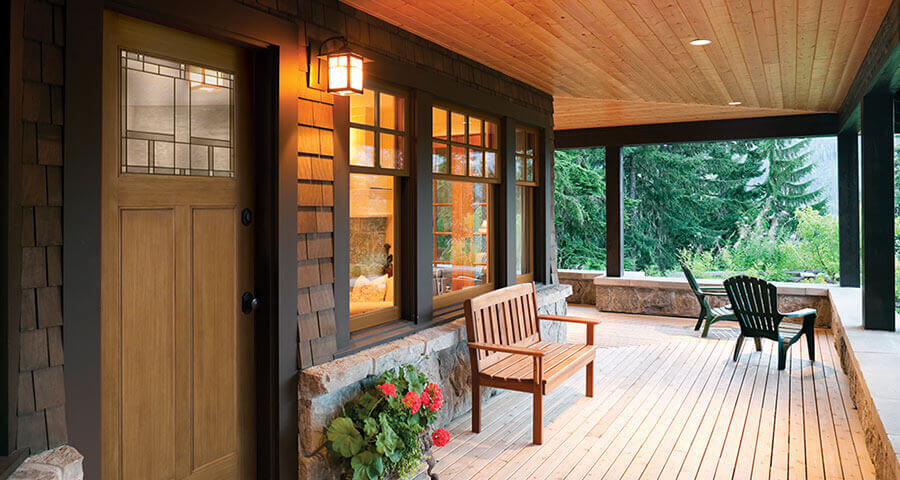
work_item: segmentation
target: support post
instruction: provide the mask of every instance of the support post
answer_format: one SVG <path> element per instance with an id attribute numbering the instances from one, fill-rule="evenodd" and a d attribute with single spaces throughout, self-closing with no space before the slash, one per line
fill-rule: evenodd
<path id="1" fill-rule="evenodd" d="M 838 158 L 838 202 L 840 285 L 844 287 L 860 287 L 860 255 L 859 192 L 859 141 L 857 127 L 842 132 L 837 136 Z"/>
<path id="2" fill-rule="evenodd" d="M 863 326 L 867 329 L 894 331 L 895 326 L 894 269 L 894 211 L 893 159 L 894 101 L 886 85 L 878 85 L 864 96 L 861 111 L 862 133 L 862 276 Z"/>
<path id="3" fill-rule="evenodd" d="M 623 190 L 623 166 L 622 147 L 618 145 L 607 145 L 605 157 L 606 170 L 606 219 L 607 235 L 606 244 L 607 252 L 606 269 L 608 277 L 621 277 L 624 273 L 623 241 L 624 237 L 623 216 L 624 211 Z"/>
<path id="4" fill-rule="evenodd" d="M 516 221 L 515 144 L 516 140 L 515 131 L 515 121 L 509 117 L 501 117 L 502 139 L 499 164 L 502 169 L 501 176 L 503 182 L 497 186 L 496 229 L 498 238 L 496 243 L 499 248 L 494 251 L 497 256 L 497 264 L 495 283 L 498 288 L 516 284 Z"/>

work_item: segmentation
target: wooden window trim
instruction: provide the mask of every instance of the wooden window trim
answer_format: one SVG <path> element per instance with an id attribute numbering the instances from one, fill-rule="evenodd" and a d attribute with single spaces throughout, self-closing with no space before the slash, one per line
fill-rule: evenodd
<path id="1" fill-rule="evenodd" d="M 470 149 L 477 149 L 483 152 L 494 152 L 495 159 L 494 176 L 490 177 L 486 176 L 486 167 L 483 166 L 483 176 L 433 172 L 433 163 L 431 167 L 435 179 L 463 181 L 467 181 L 479 183 L 498 184 L 502 183 L 502 171 L 503 159 L 501 155 L 502 140 L 501 135 L 501 123 L 499 118 L 482 112 L 457 105 L 453 103 L 440 100 L 434 100 L 430 109 L 439 108 L 447 111 L 447 140 L 433 137 L 433 131 L 428 133 L 432 146 L 435 143 L 446 145 L 448 149 L 448 162 L 453 162 L 450 156 L 454 146 L 466 149 L 466 172 L 470 172 L 469 157 L 468 153 Z M 452 113 L 463 114 L 466 118 L 473 117 L 478 118 L 482 123 L 482 145 L 473 144 L 468 142 L 469 134 L 467 126 L 465 133 L 466 142 L 460 142 L 452 140 Z M 487 123 L 493 123 L 496 127 L 496 134 L 497 138 L 495 147 L 487 147 L 486 127 Z M 450 163 L 448 168 L 452 173 L 452 163 Z"/>
<path id="2" fill-rule="evenodd" d="M 377 166 L 372 167 L 348 164 L 350 173 L 390 175 L 399 176 L 410 176 L 410 165 L 413 157 L 412 146 L 413 148 L 410 124 L 412 107 L 411 96 L 407 90 L 389 85 L 374 79 L 366 78 L 365 89 L 375 91 L 374 118 L 374 125 L 359 124 L 349 120 L 349 128 L 368 131 L 373 133 L 373 148 Z M 390 134 L 403 137 L 404 153 L 404 163 L 403 168 L 396 169 L 380 167 L 380 133 Z M 404 102 L 403 115 L 404 129 L 392 129 L 379 126 L 380 114 L 380 92 L 403 98 Z"/>
<path id="3" fill-rule="evenodd" d="M 535 139 L 534 153 L 530 155 L 525 153 L 525 149 L 519 150 L 518 145 L 515 146 L 514 156 L 521 156 L 526 159 L 532 158 L 534 180 L 532 181 L 515 179 L 516 186 L 523 186 L 540 187 L 540 181 L 541 145 L 541 140 L 540 131 L 536 128 L 523 125 L 517 125 L 516 130 L 523 130 L 526 134 L 530 133 L 534 135 Z M 515 143 L 518 137 L 512 140 Z"/>
<path id="4" fill-rule="evenodd" d="M 494 290 L 496 284 L 495 280 L 496 256 L 496 252 L 492 251 L 496 242 L 496 221 L 491 207 L 495 204 L 494 189 L 489 186 L 486 188 L 487 200 L 486 204 L 482 203 L 488 215 L 487 250 L 488 257 L 487 268 L 487 280 L 484 284 L 465 288 L 440 295 L 433 296 L 434 309 L 443 308 L 487 292 Z M 431 219 L 432 231 L 432 270 L 436 262 L 433 253 L 436 246 L 436 217 L 434 213 L 434 206 L 452 206 L 452 203 L 433 203 Z M 435 177 L 432 181 L 432 185 L 437 181 L 445 179 Z M 470 179 L 469 183 L 482 183 L 487 184 L 487 182 L 477 182 Z M 483 263 L 477 263 L 474 265 L 486 265 Z"/>
<path id="5" fill-rule="evenodd" d="M 528 193 L 530 198 L 523 199 L 526 211 L 522 214 L 525 218 L 525 233 L 527 242 L 523 246 L 527 260 L 527 270 L 523 268 L 523 272 L 516 275 L 516 283 L 528 283 L 534 281 L 535 247 L 534 249 L 534 219 L 534 211 L 535 213 L 534 202 L 537 188 L 529 185 L 516 185 L 516 188 L 523 188 L 523 193 Z M 518 257 L 516 254 L 516 268 L 518 268 Z M 516 235 L 520 234 L 517 228 Z"/>

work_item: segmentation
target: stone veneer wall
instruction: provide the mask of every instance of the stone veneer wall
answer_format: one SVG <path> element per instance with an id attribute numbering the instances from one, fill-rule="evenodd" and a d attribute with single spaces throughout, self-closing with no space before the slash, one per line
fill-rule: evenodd
<path id="1" fill-rule="evenodd" d="M 596 270 L 577 270 L 559 269 L 559 282 L 568 285 L 572 286 L 572 294 L 566 299 L 569 304 L 596 305 L 596 296 L 594 288 L 594 278 L 602 276 L 605 276 L 605 272 Z"/>
<path id="2" fill-rule="evenodd" d="M 599 277 L 594 280 L 595 294 L 595 304 L 599 311 L 621 313 L 676 316 L 697 318 L 700 308 L 696 298 L 685 280 L 676 278 L 613 278 Z M 818 313 L 816 326 L 820 328 L 830 328 L 832 315 L 831 303 L 827 296 L 828 288 L 814 285 L 783 283 L 777 283 L 779 294 L 779 311 L 788 312 L 806 308 L 816 309 Z M 728 304 L 727 297 L 707 297 L 712 308 Z M 709 280 L 700 280 L 701 286 L 722 286 L 721 281 Z"/>
<path id="3" fill-rule="evenodd" d="M 471 411 L 471 375 L 466 344 L 466 331 L 464 319 L 458 319 L 439 326 L 423 330 L 411 336 L 304 370 L 300 373 L 298 397 L 300 460 L 299 478 L 322 479 L 337 479 L 340 472 L 335 469 L 323 447 L 323 432 L 328 422 L 337 415 L 343 404 L 359 395 L 360 391 L 370 385 L 384 372 L 404 364 L 417 364 L 434 381 L 443 387 L 445 402 L 437 418 L 437 426 L 446 426 L 452 419 Z M 538 289 L 539 314 L 566 314 L 566 298 L 572 290 L 568 285 L 552 285 Z M 565 323 L 560 322 L 542 321 L 541 328 L 543 338 L 561 343 L 566 337 Z M 499 393 L 495 389 L 485 388 L 483 400 Z"/>
<path id="4" fill-rule="evenodd" d="M 63 444 L 67 438 L 64 402 L 65 398 L 63 370 L 62 319 L 62 205 L 64 45 L 65 41 L 65 6 L 63 1 L 27 0 L 24 4 L 24 41 L 22 55 L 22 158 L 9 161 L 21 161 L 21 248 L 22 256 L 18 399 L 17 448 L 27 448 L 32 454 Z"/>

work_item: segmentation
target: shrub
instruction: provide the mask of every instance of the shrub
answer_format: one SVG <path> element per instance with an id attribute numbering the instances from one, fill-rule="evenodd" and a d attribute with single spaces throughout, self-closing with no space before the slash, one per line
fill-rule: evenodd
<path id="1" fill-rule="evenodd" d="M 327 449 L 341 462 L 345 476 L 354 480 L 372 480 L 381 479 L 391 474 L 406 478 L 415 472 L 423 458 L 423 447 L 420 437 L 434 422 L 437 414 L 443 403 L 443 395 L 439 386 L 428 381 L 427 377 L 412 365 L 405 365 L 394 371 L 385 372 L 377 381 L 376 385 L 368 389 L 357 399 L 344 405 L 341 415 L 331 421 L 326 429 Z M 450 439 L 445 429 L 438 429 L 433 436 L 435 445 L 442 446 Z"/>

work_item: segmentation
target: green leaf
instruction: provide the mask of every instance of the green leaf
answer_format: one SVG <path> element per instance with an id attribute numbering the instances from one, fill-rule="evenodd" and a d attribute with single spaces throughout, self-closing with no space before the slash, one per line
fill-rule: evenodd
<path id="1" fill-rule="evenodd" d="M 378 424 L 374 418 L 369 417 L 365 419 L 363 428 L 366 435 L 371 437 L 378 433 Z"/>
<path id="2" fill-rule="evenodd" d="M 384 470 L 384 466 L 382 456 L 370 450 L 365 450 L 352 457 L 351 461 L 351 466 L 354 471 L 353 480 L 370 480 L 380 478 Z"/>
<path id="3" fill-rule="evenodd" d="M 375 444 L 378 452 L 384 454 L 390 455 L 396 449 L 399 438 L 393 429 L 390 425 L 388 416 L 384 414 L 380 415 L 381 431 L 377 436 Z"/>
<path id="4" fill-rule="evenodd" d="M 331 445 L 331 449 L 337 454 L 347 458 L 352 457 L 360 451 L 363 445 L 364 441 L 360 433 L 353 424 L 352 420 L 346 417 L 336 417 L 329 425 L 326 431 L 326 435 Z"/>
<path id="5" fill-rule="evenodd" d="M 403 374 L 408 386 L 409 390 L 420 394 L 424 389 L 426 385 L 426 377 L 415 370 L 414 366 L 408 365 L 404 370 Z"/>
<path id="6" fill-rule="evenodd" d="M 363 411 L 368 411 L 372 409 L 378 401 L 378 398 L 374 396 L 368 392 L 366 392 L 362 395 L 361 395 L 357 401 L 357 403 Z"/>

